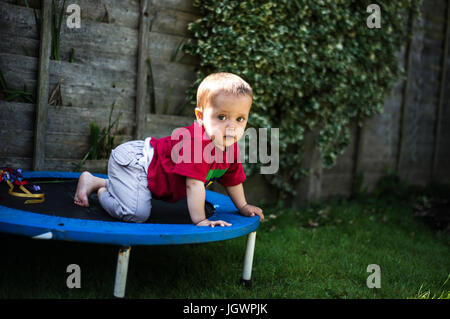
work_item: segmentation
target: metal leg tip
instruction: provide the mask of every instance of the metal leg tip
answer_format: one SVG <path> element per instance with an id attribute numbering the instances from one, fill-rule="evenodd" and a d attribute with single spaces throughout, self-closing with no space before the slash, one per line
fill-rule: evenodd
<path id="1" fill-rule="evenodd" d="M 250 280 L 246 280 L 242 278 L 241 277 L 239 284 L 244 285 L 246 288 L 250 289 L 252 285 L 252 281 Z"/>

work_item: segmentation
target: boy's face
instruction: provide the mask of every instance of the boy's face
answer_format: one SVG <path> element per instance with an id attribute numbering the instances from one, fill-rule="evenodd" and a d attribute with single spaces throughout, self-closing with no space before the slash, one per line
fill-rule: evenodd
<path id="1" fill-rule="evenodd" d="M 212 105 L 211 101 L 205 106 L 203 110 L 196 108 L 195 113 L 198 121 L 204 128 L 207 135 L 217 147 L 223 150 L 227 147 L 232 145 L 242 137 L 247 123 L 252 102 L 252 98 L 249 96 L 239 96 L 224 94 L 218 94 L 214 100 L 214 105 Z"/>

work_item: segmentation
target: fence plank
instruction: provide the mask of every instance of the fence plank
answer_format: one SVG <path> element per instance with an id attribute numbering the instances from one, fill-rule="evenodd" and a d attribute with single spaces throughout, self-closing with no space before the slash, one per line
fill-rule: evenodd
<path id="1" fill-rule="evenodd" d="M 18 55 L 37 57 L 39 56 L 39 40 L 35 39 L 26 38 L 19 35 L 2 34 L 2 39 L 0 42 L 0 52 Z"/>
<path id="2" fill-rule="evenodd" d="M 138 42 L 137 73 L 136 96 L 136 131 L 135 133 L 136 139 L 142 139 L 144 130 L 146 109 L 145 108 L 145 99 L 147 92 L 147 68 L 146 61 L 148 54 L 149 14 L 149 0 L 140 0 L 139 30 Z"/>
<path id="3" fill-rule="evenodd" d="M 159 138 L 171 135 L 174 129 L 191 125 L 196 117 L 192 116 L 176 116 L 172 115 L 152 114 L 151 115 L 147 114 L 146 119 L 146 124 L 144 132 L 144 136 L 152 136 L 156 138 Z"/>
<path id="4" fill-rule="evenodd" d="M 96 160 L 87 160 L 84 164 L 81 169 L 77 170 L 74 168 L 79 164 L 79 160 L 64 159 L 58 158 L 48 159 L 46 165 L 47 163 L 47 169 L 51 171 L 61 171 L 65 172 L 70 171 L 84 171 L 86 170 L 93 173 L 100 173 L 105 174 L 107 173 L 108 159 Z"/>
<path id="5" fill-rule="evenodd" d="M 138 28 L 139 8 L 139 0 L 109 0 L 103 1 L 81 0 L 77 0 L 76 3 L 81 7 L 81 17 L 82 23 L 85 21 L 92 21 L 100 23 L 117 25 L 136 29 Z"/>
<path id="6" fill-rule="evenodd" d="M 186 42 L 186 37 L 176 35 L 172 35 L 164 34 L 156 32 L 150 32 L 149 37 L 149 51 L 151 59 L 158 59 L 165 62 L 177 62 L 181 64 L 185 64 L 197 66 L 199 65 L 199 58 L 189 55 L 185 55 L 180 49 L 176 55 L 177 48 L 181 45 Z"/>
<path id="7" fill-rule="evenodd" d="M 34 135 L 33 131 L 34 123 L 34 117 L 35 105 L 26 103 L 8 102 L 0 100 L 0 114 L 4 114 L 8 116 L 0 116 L 0 141 L 2 141 L 0 149 L 0 157 L 26 157 L 31 159 L 33 155 L 33 147 Z M 0 166 L 4 166 L 1 161 Z"/>
<path id="8" fill-rule="evenodd" d="M 172 9 L 197 14 L 199 13 L 199 10 L 193 6 L 193 1 L 191 0 L 152 0 L 152 6 L 155 6 L 157 10 Z"/>
<path id="9" fill-rule="evenodd" d="M 105 70 L 100 67 L 90 67 L 86 65 L 61 61 L 50 60 L 50 67 L 49 90 L 53 90 L 60 79 L 64 78 L 61 87 L 63 105 L 79 107 L 102 108 L 109 109 L 113 101 L 124 110 L 134 110 L 135 104 L 135 93 L 131 87 L 134 83 L 135 74 L 131 72 L 119 72 L 111 70 Z M 163 113 L 168 102 L 168 111 L 170 115 L 184 105 L 186 90 L 190 87 L 195 78 L 194 66 L 181 65 L 177 63 L 165 64 L 160 59 L 155 59 L 154 68 L 155 93 L 157 112 Z M 36 87 L 37 58 L 0 53 L 0 66 L 8 84 L 11 88 L 23 90 L 25 84 L 28 92 L 34 92 Z M 146 104 L 150 103 L 149 93 L 146 93 Z"/>
<path id="10" fill-rule="evenodd" d="M 22 168 L 24 170 L 32 170 L 32 161 L 31 157 L 21 157 L 17 156 L 17 157 L 6 154 L 7 155 L 0 155 L 0 165 L 6 167 L 18 168 Z"/>
<path id="11" fill-rule="evenodd" d="M 137 51 L 137 44 L 138 30 L 113 24 L 101 23 L 87 20 L 82 22 L 81 28 L 76 28 L 70 29 L 64 24 L 62 25 L 61 38 L 61 47 L 66 50 L 73 48 L 77 49 L 78 48 L 91 49 L 100 52 L 106 52 L 127 55 L 136 55 Z"/>
<path id="12" fill-rule="evenodd" d="M 15 5 L 7 3 L 3 3 L 0 7 L 0 29 L 3 34 L 17 35 L 28 38 L 35 39 L 39 40 L 39 31 L 35 23 L 35 21 L 33 9 Z M 35 10 L 39 13 L 40 13 L 40 10 Z"/>
<path id="13" fill-rule="evenodd" d="M 195 80 L 195 66 L 190 66 L 177 63 L 168 63 L 159 59 L 153 59 L 152 57 L 151 61 L 153 77 L 153 83 L 149 83 L 149 85 L 153 85 L 155 92 L 155 105 L 153 109 L 159 114 L 178 114 L 178 110 L 183 106 L 186 96 L 186 92 L 192 85 Z M 147 91 L 146 101 L 150 104 L 150 90 Z"/>
<path id="14" fill-rule="evenodd" d="M 156 6 L 154 10 L 150 13 L 151 17 L 152 31 L 164 34 L 179 35 L 177 36 L 189 37 L 188 24 L 194 21 L 200 17 L 200 15 L 187 12 L 180 11 L 176 9 L 167 8 L 161 9 L 160 7 Z"/>
<path id="15" fill-rule="evenodd" d="M 49 83 L 49 91 L 53 90 L 60 79 L 63 79 L 61 90 L 64 105 L 83 106 L 88 106 L 100 108 L 104 107 L 109 108 L 116 98 L 118 104 L 124 109 L 134 109 L 135 101 L 135 74 L 131 72 L 116 72 L 112 70 L 108 70 L 62 61 L 56 61 L 50 60 Z M 28 92 L 35 92 L 36 86 L 37 58 L 21 56 L 0 53 L 0 67 L 9 86 L 14 89 L 23 90 L 25 84 Z"/>
<path id="16" fill-rule="evenodd" d="M 91 146 L 90 141 L 88 135 L 74 133 L 56 132 L 49 132 L 47 136 L 47 141 L 46 148 L 47 156 L 46 161 L 51 158 L 72 159 L 78 161 L 79 163 L 89 150 Z M 133 139 L 133 135 L 120 135 L 116 134 L 114 137 L 114 147 L 120 144 Z"/>

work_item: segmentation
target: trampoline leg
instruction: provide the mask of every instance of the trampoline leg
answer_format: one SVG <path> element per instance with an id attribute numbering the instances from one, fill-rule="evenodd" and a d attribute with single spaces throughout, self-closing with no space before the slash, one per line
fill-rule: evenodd
<path id="1" fill-rule="evenodd" d="M 248 288 L 252 287 L 251 286 L 251 276 L 253 260 L 255 243 L 256 235 L 256 230 L 248 235 L 244 260 L 243 272 L 241 282 Z"/>
<path id="2" fill-rule="evenodd" d="M 125 290 L 126 284 L 127 274 L 129 258 L 131 247 L 120 247 L 118 256 L 118 260 L 117 264 L 115 281 L 114 288 L 114 296 L 118 298 L 123 298 L 125 294 Z"/>

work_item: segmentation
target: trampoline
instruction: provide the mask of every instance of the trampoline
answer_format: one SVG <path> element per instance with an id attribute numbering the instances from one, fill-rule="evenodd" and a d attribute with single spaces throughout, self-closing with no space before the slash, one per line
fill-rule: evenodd
<path id="1" fill-rule="evenodd" d="M 48 239 L 119 245 L 119 249 L 114 288 L 114 297 L 124 297 L 130 250 L 133 245 L 172 245 L 213 242 L 236 238 L 247 234 L 247 243 L 245 249 L 243 271 L 241 280 L 248 287 L 250 286 L 256 231 L 259 225 L 259 216 L 247 217 L 240 215 L 229 197 L 206 189 L 205 213 L 210 220 L 223 220 L 230 222 L 233 226 L 223 227 L 217 226 L 213 228 L 196 226 L 191 222 L 185 199 L 176 203 L 168 203 L 152 199 L 152 211 L 149 219 L 143 223 L 128 223 L 114 219 L 100 206 L 96 194 L 92 194 L 89 199 L 90 207 L 81 207 L 74 204 L 73 199 L 76 189 L 77 181 L 81 173 L 73 172 L 29 171 L 22 174 L 23 178 L 30 183 L 39 185 L 46 198 L 43 203 L 29 204 L 24 204 L 25 199 L 8 195 L 8 185 L 0 182 L 0 231 L 8 233 L 27 236 L 36 239 Z M 107 178 L 104 174 L 92 174 L 98 177 Z"/>

